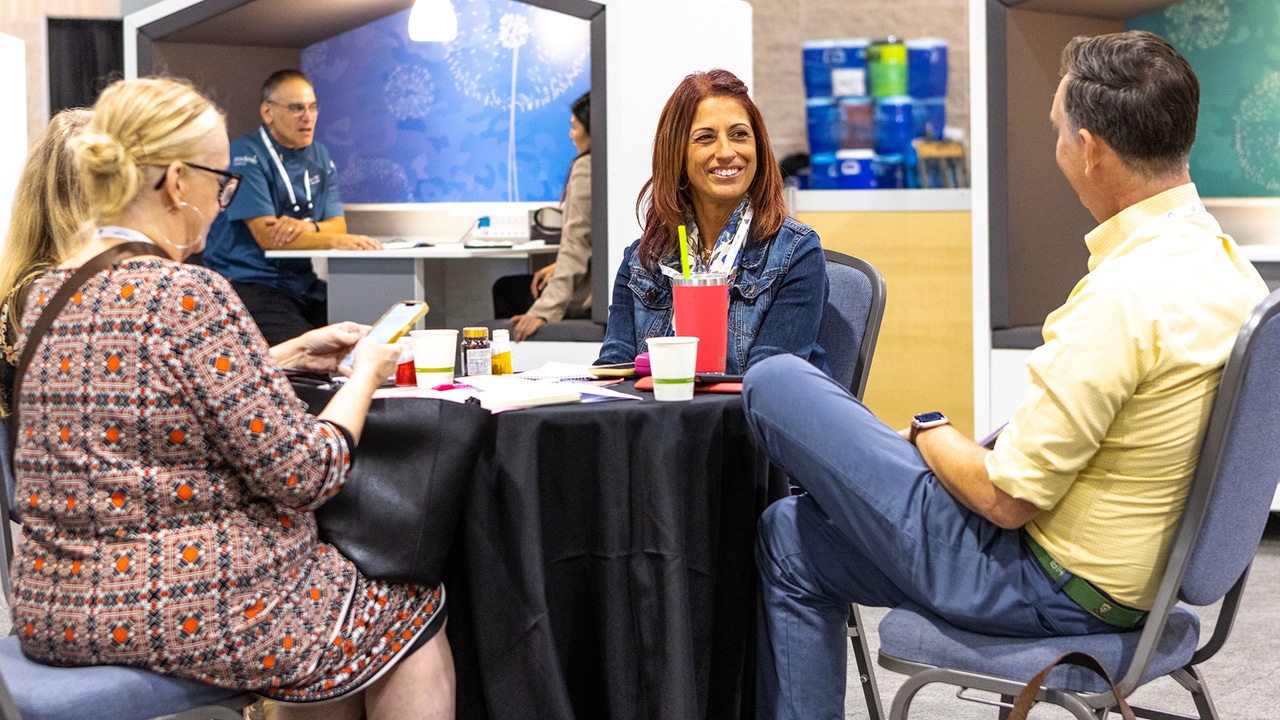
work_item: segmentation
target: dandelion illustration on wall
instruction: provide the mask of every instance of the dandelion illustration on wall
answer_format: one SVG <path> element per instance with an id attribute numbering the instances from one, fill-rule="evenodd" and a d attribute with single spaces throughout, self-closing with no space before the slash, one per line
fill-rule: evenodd
<path id="1" fill-rule="evenodd" d="M 455 3 L 458 13 L 459 33 L 457 39 L 446 46 L 446 60 L 459 91 L 489 107 L 505 109 L 508 117 L 507 180 L 507 200 L 520 201 L 516 139 L 516 114 L 542 107 L 563 95 L 570 85 L 587 68 L 589 23 L 571 16 L 514 2 L 467 0 Z"/>
<path id="2" fill-rule="evenodd" d="M 1165 11 L 1169 24 L 1169 41 L 1178 47 L 1185 48 L 1208 49 L 1223 43 L 1230 28 L 1230 11 L 1225 0 L 1189 0 L 1170 7 Z"/>
<path id="3" fill-rule="evenodd" d="M 1271 72 L 1243 99 L 1236 117 L 1236 148 L 1246 178 L 1270 191 L 1280 191 L 1280 72 Z"/>

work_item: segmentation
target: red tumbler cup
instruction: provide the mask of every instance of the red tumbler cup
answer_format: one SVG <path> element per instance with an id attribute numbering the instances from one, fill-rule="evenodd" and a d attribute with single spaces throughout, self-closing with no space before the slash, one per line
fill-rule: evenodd
<path id="1" fill-rule="evenodd" d="M 675 333 L 680 336 L 691 336 L 699 338 L 695 371 L 699 373 L 724 373 L 726 368 L 728 297 L 728 277 L 722 273 L 696 273 L 687 278 L 672 278 Z"/>

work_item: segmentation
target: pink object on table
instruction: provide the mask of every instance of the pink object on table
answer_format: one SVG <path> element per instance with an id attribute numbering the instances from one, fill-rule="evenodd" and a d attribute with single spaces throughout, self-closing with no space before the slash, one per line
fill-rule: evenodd
<path id="1" fill-rule="evenodd" d="M 649 360 L 649 354 L 646 352 L 638 355 L 635 359 L 635 371 L 636 375 L 642 377 L 651 375 L 651 368 Z"/>
<path id="2" fill-rule="evenodd" d="M 728 293 L 727 277 L 721 273 L 692 274 L 689 278 L 672 278 L 675 333 L 680 336 L 690 336 L 699 338 L 696 363 L 696 373 L 724 373 L 726 368 Z"/>

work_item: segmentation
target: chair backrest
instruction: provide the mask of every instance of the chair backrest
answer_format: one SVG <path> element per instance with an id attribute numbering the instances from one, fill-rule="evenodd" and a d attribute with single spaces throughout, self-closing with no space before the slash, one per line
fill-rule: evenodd
<path id="1" fill-rule="evenodd" d="M 10 513 L 17 508 L 14 499 L 16 491 L 9 446 L 8 419 L 0 419 L 0 492 L 0 520 L 0 582 L 0 588 L 3 592 L 5 601 L 11 602 L 12 590 L 10 574 L 10 568 L 13 550 L 10 521 L 20 519 Z"/>
<path id="2" fill-rule="evenodd" d="M 1135 687 L 1170 609 L 1178 598 L 1195 605 L 1209 605 L 1223 598 L 1245 574 L 1259 546 L 1280 472 L 1280 338 L 1280 291 L 1276 291 L 1259 304 L 1243 324 L 1223 371 L 1211 409 L 1197 465 L 1163 579 L 1135 657 L 1120 686 L 1127 693 Z"/>
<path id="3" fill-rule="evenodd" d="M 882 276 L 874 266 L 858 258 L 830 250 L 824 250 L 829 287 L 829 295 L 823 311 L 817 342 L 826 352 L 829 366 L 835 379 L 848 387 L 854 396 L 861 399 L 864 391 L 884 310 L 886 298 L 886 287 Z"/>
<path id="4" fill-rule="evenodd" d="M 1195 605 L 1207 605 L 1221 598 L 1251 563 L 1266 525 L 1271 501 L 1280 477 L 1280 290 L 1265 299 L 1247 319 L 1225 368 L 1204 441 L 1197 471 L 1215 477 L 1202 500 L 1194 490 L 1187 504 L 1205 502 L 1203 516 L 1180 588 L 1180 598 Z"/>

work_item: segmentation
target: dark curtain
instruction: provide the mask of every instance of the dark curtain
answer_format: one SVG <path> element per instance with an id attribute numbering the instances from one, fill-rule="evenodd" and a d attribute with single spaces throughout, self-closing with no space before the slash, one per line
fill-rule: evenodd
<path id="1" fill-rule="evenodd" d="M 92 105 L 100 91 L 110 82 L 123 76 L 123 33 L 122 20 L 72 19 L 48 18 L 48 83 L 51 116 L 64 108 Z"/>

